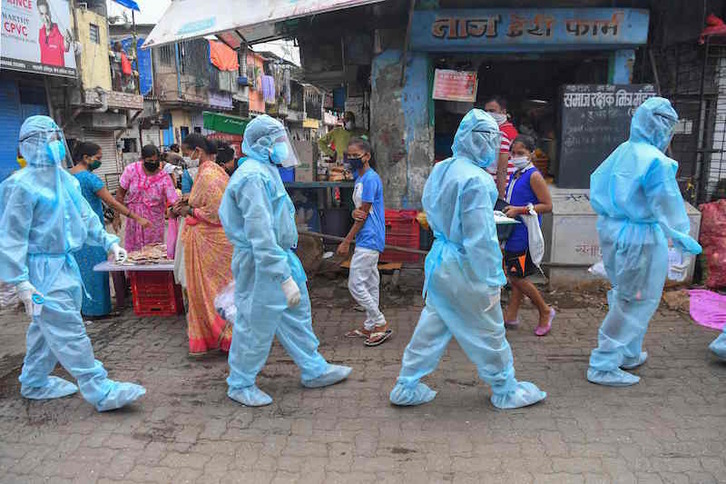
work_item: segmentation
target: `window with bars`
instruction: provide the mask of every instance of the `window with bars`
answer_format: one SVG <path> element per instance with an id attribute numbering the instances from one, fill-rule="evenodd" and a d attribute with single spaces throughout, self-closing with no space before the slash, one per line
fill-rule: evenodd
<path id="1" fill-rule="evenodd" d="M 91 43 L 100 44 L 100 30 L 98 25 L 94 24 L 89 24 L 89 35 Z"/>
<path id="2" fill-rule="evenodd" d="M 159 60 L 162 65 L 170 66 L 174 65 L 174 45 L 166 45 L 158 48 Z"/>

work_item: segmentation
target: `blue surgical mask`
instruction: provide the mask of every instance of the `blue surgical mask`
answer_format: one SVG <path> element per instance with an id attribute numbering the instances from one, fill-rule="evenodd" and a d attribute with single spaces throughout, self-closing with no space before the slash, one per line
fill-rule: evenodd
<path id="1" fill-rule="evenodd" d="M 286 143 L 280 142 L 274 144 L 270 156 L 271 162 L 277 165 L 281 165 L 288 159 L 289 155 L 289 149 Z"/>
<path id="2" fill-rule="evenodd" d="M 46 152 L 48 156 L 50 161 L 54 164 L 58 165 L 65 159 L 66 155 L 66 149 L 65 144 L 59 140 L 55 140 L 48 143 L 46 147 Z"/>

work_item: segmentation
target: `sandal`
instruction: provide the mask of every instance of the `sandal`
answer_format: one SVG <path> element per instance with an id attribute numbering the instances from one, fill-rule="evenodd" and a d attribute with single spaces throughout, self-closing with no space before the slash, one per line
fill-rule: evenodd
<path id="1" fill-rule="evenodd" d="M 371 335 L 371 331 L 369 331 L 364 328 L 360 328 L 360 329 L 351 330 L 345 334 L 345 337 L 350 338 L 364 338 L 368 339 Z"/>
<path id="2" fill-rule="evenodd" d="M 365 340 L 364 345 L 370 347 L 374 347 L 380 345 L 389 339 L 392 335 L 393 331 L 389 328 L 387 322 L 385 325 L 378 327 L 370 333 L 370 336 Z"/>

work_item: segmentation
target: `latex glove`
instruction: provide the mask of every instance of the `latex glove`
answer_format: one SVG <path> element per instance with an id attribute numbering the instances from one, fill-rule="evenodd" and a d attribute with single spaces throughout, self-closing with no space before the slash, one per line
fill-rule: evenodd
<path id="1" fill-rule="evenodd" d="M 117 244 L 113 244 L 111 248 L 111 253 L 113 254 L 115 262 L 120 264 L 125 262 L 128 258 L 128 254 L 126 250 Z"/>
<path id="2" fill-rule="evenodd" d="M 33 296 L 38 295 L 42 299 L 43 297 L 31 283 L 27 281 L 24 281 L 17 285 L 16 289 L 18 294 L 18 297 L 24 305 L 26 313 L 29 317 L 33 317 L 35 313 L 35 304 L 33 300 Z"/>
<path id="3" fill-rule="evenodd" d="M 674 264 L 670 267 L 671 275 L 676 282 L 681 282 L 685 280 L 686 276 L 691 264 L 692 259 L 692 255 L 687 252 L 681 252 L 681 263 L 677 264 Z"/>
<path id="4" fill-rule="evenodd" d="M 288 308 L 293 308 L 300 304 L 301 298 L 301 294 L 300 290 L 298 286 L 291 276 L 282 283 L 282 289 L 285 295 L 287 302 Z"/>

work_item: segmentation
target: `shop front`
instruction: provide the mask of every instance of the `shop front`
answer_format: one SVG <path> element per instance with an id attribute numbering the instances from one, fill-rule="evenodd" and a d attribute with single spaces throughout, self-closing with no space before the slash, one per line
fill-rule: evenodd
<path id="1" fill-rule="evenodd" d="M 434 159 L 440 160 L 450 156 L 453 137 L 461 117 L 472 107 L 483 107 L 494 98 L 506 103 L 507 116 L 518 132 L 532 136 L 537 142 L 537 165 L 543 173 L 559 181 L 559 158 L 567 156 L 561 122 L 568 107 L 564 104 L 566 86 L 601 86 L 630 84 L 637 48 L 648 42 L 649 11 L 636 9 L 553 9 L 495 9 L 418 11 L 414 13 L 410 40 L 413 57 L 425 55 L 431 74 L 429 109 L 433 125 Z M 611 139 L 602 150 L 598 143 L 592 142 L 591 158 L 603 157 L 621 140 Z M 583 169 L 578 180 L 568 180 L 567 185 L 573 188 L 586 188 L 589 182 L 589 171 Z M 587 89 L 586 94 L 597 94 L 598 90 Z"/>
<path id="2" fill-rule="evenodd" d="M 507 116 L 518 133 L 530 135 L 536 140 L 535 163 L 549 181 L 555 202 L 554 213 L 545 218 L 544 234 L 548 249 L 545 267 L 552 283 L 566 285 L 587 278 L 586 268 L 600 259 L 600 248 L 588 191 L 590 174 L 629 133 L 630 118 L 640 104 L 657 93 L 654 86 L 633 84 L 633 66 L 649 40 L 649 10 L 624 8 L 528 9 L 425 10 L 413 12 L 408 49 L 386 49 L 374 59 L 372 69 L 372 137 L 380 160 L 382 154 L 392 162 L 383 168 L 384 179 L 396 181 L 386 186 L 388 205 L 419 208 L 422 191 L 432 162 L 451 156 L 451 146 L 461 117 L 474 107 L 484 108 L 494 98 L 506 106 Z M 688 207 L 696 237 L 699 224 L 698 212 Z M 400 135 L 402 146 L 395 146 L 396 135 Z M 397 68 L 403 59 L 404 69 Z"/>

